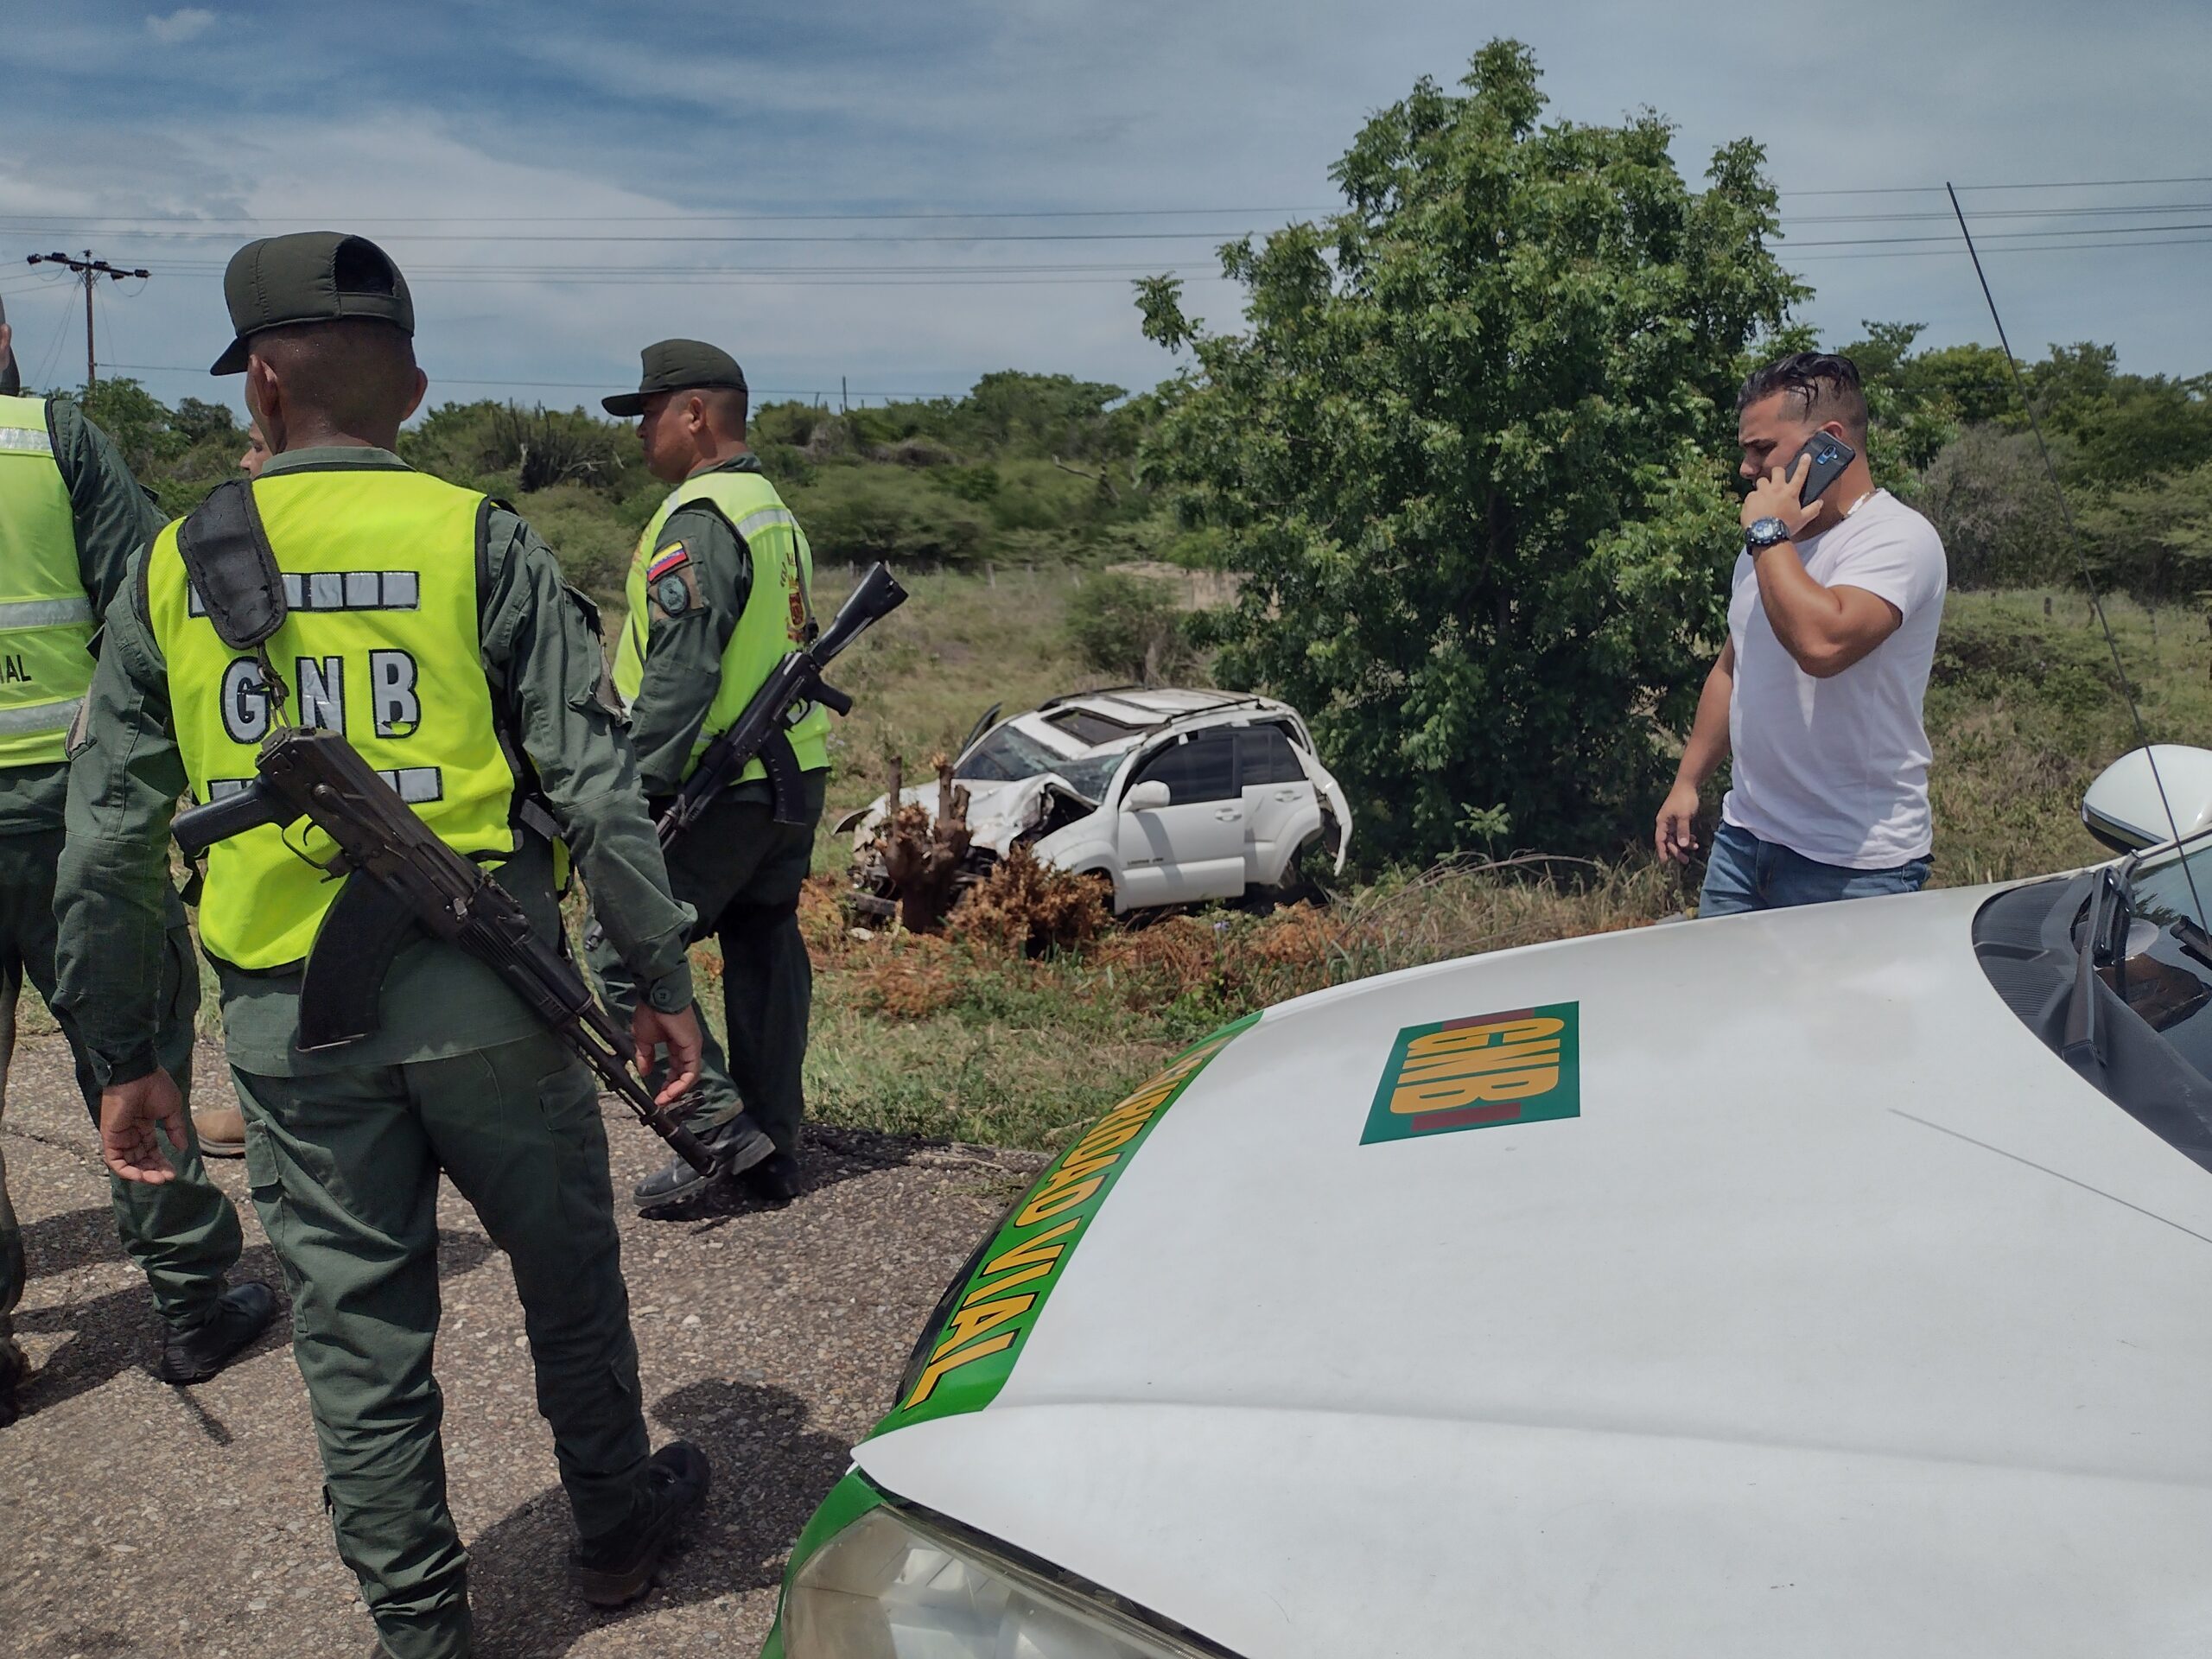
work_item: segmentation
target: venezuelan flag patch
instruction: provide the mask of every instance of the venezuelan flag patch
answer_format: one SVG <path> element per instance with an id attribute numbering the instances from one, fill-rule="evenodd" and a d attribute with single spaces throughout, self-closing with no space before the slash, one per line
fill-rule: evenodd
<path id="1" fill-rule="evenodd" d="M 646 582 L 651 584 L 683 568 L 689 563 L 688 551 L 679 540 L 657 551 L 647 569 Z"/>

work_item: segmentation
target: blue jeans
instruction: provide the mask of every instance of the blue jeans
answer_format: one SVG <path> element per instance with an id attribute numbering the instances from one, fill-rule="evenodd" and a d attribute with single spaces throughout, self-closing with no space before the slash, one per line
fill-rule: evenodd
<path id="1" fill-rule="evenodd" d="M 1698 915 L 1703 918 L 1742 912 L 1918 891 L 1928 879 L 1931 865 L 1925 857 L 1886 868 L 1860 869 L 1827 865 L 1805 857 L 1779 844 L 1767 842 L 1737 826 L 1723 823 L 1717 829 L 1700 899 Z"/>

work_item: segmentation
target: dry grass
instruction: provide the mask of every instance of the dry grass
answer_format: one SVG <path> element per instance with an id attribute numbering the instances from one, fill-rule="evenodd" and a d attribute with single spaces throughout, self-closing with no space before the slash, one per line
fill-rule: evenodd
<path id="1" fill-rule="evenodd" d="M 1103 907 L 1074 879 L 1018 868 L 962 906 L 944 937 L 891 931 L 858 939 L 836 919 L 830 884 L 818 877 L 804 913 L 817 969 L 817 1043 L 809 1065 L 813 1110 L 836 1122 L 1027 1146 L 1057 1146 L 1173 1052 L 1225 1021 L 1297 995 L 1370 975 L 1490 949 L 1647 924 L 1679 907 L 1679 889 L 1658 871 L 1565 864 L 1555 880 L 1535 861 L 1441 869 L 1375 886 L 1326 908 L 1302 903 L 1262 915 L 1221 909 L 1162 917 L 1135 927 L 1102 926 Z M 1064 925 L 1072 934 L 1053 944 L 1040 936 Z"/>

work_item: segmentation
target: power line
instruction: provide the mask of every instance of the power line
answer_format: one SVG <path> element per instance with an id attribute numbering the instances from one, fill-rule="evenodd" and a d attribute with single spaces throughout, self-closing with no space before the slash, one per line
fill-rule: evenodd
<path id="1" fill-rule="evenodd" d="M 445 223 L 491 224 L 529 223 L 796 222 L 952 222 L 980 220 L 1200 216 L 1278 213 L 1325 213 L 1341 211 L 1338 206 L 1205 208 L 987 210 L 963 213 L 907 213 L 888 212 L 826 213 L 684 213 L 658 214 L 457 214 L 385 217 L 346 216 L 346 223 L 359 225 Z M 64 219 L 54 215 L 0 214 L 0 224 L 173 223 L 213 226 L 288 224 L 318 216 L 303 213 L 276 216 L 165 214 L 78 215 Z"/>
<path id="2" fill-rule="evenodd" d="M 393 216 L 346 216 L 346 222 L 357 225 L 757 222 L 761 223 L 849 222 L 868 223 L 1235 216 L 1280 213 L 1325 214 L 1344 211 L 1341 203 L 1321 206 L 1013 209 L 941 211 L 874 210 L 822 213 L 734 211 L 628 214 L 500 214 L 466 213 Z M 0 226 L 176 224 L 210 226 L 290 224 L 327 216 L 318 212 L 286 214 L 0 214 Z M 2212 183 L 2212 175 L 2109 179 L 2014 181 L 1956 187 L 1966 193 L 2105 188 Z M 1777 191 L 1782 199 L 1897 195 L 1943 195 L 1942 185 L 1821 188 Z"/>
<path id="3" fill-rule="evenodd" d="M 1957 190 L 1967 192 L 2017 191 L 2020 190 L 2120 188 L 2177 184 L 2212 183 L 2212 175 L 2177 176 L 2080 181 L 2045 181 L 1956 186 Z M 1950 187 L 1942 185 L 1836 188 L 1777 192 L 1782 197 L 1826 197 L 1859 195 L 1926 194 L 1942 196 Z"/>
<path id="4" fill-rule="evenodd" d="M 2116 249 L 2134 250 L 2212 245 L 2212 237 L 2178 237 L 2169 239 L 2142 241 L 2082 242 L 2053 245 L 1997 247 L 1983 250 L 1987 256 L 2048 253 L 2065 253 Z M 1856 252 L 1816 254 L 1788 261 L 1791 264 L 1884 258 L 1962 257 L 1964 249 L 1938 247 Z M 1789 251 L 1783 248 L 1777 252 L 1786 256 Z"/>
<path id="5" fill-rule="evenodd" d="M 505 379 L 441 374 L 434 378 L 434 384 L 598 391 L 611 394 L 620 390 L 621 372 L 607 379 L 582 382 Z M 851 388 L 849 396 L 903 400 L 922 400 L 953 395 L 941 391 L 894 391 Z M 148 372 L 176 372 L 203 374 L 207 372 L 199 365 L 110 363 L 111 368 Z M 753 387 L 752 392 L 758 397 L 810 397 L 823 396 L 823 388 L 789 388 Z"/>
<path id="6" fill-rule="evenodd" d="M 86 387 L 96 385 L 97 373 L 95 353 L 93 296 L 97 280 L 101 275 L 119 282 L 128 276 L 147 280 L 150 273 L 145 269 L 119 269 L 105 259 L 96 259 L 88 248 L 79 259 L 60 251 L 27 256 L 27 264 L 34 267 L 41 264 L 57 264 L 80 276 L 83 284 L 85 308 Z"/>

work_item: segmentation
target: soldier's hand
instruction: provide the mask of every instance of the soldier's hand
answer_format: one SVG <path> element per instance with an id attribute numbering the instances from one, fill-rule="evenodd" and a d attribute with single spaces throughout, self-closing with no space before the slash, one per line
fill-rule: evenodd
<path id="1" fill-rule="evenodd" d="M 665 1045 L 669 1080 L 656 1096 L 656 1104 L 666 1107 L 685 1093 L 697 1081 L 702 1064 L 702 1039 L 695 1007 L 689 1007 L 671 1014 L 664 1014 L 641 1001 L 633 1017 L 632 1034 L 639 1057 L 654 1055 L 657 1046 Z"/>
<path id="2" fill-rule="evenodd" d="M 183 1097 L 168 1071 L 159 1069 L 137 1079 L 103 1089 L 100 1103 L 100 1141 L 103 1160 L 113 1174 L 126 1180 L 158 1185 L 175 1179 L 175 1171 L 163 1154 L 156 1128 L 180 1153 L 189 1142 Z"/>

